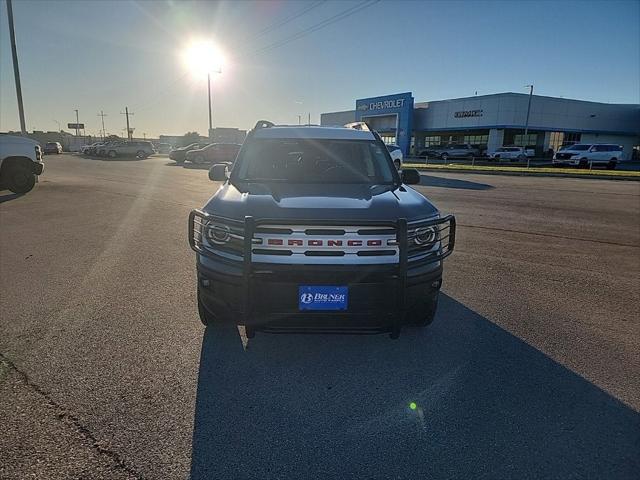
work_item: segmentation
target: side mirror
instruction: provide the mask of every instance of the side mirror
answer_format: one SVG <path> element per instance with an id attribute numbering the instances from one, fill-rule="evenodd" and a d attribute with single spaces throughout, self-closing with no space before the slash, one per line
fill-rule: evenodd
<path id="1" fill-rule="evenodd" d="M 401 175 L 403 183 L 409 185 L 415 185 L 420 183 L 420 174 L 418 170 L 414 169 L 403 169 Z"/>
<path id="2" fill-rule="evenodd" d="M 228 164 L 214 164 L 209 170 L 208 176 L 211 181 L 226 181 L 228 177 L 228 170 L 227 172 Z"/>

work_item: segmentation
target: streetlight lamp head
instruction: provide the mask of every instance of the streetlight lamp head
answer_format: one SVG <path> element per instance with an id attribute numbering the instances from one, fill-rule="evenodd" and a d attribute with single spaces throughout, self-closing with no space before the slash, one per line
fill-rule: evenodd
<path id="1" fill-rule="evenodd" d="M 220 73 L 224 63 L 224 57 L 221 51 L 213 42 L 207 41 L 195 41 L 188 45 L 184 51 L 183 58 L 186 67 L 195 75 L 201 77 L 213 73 Z"/>

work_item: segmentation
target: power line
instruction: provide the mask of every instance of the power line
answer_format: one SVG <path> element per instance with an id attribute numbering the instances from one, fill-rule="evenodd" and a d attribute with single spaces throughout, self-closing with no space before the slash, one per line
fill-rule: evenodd
<path id="1" fill-rule="evenodd" d="M 305 29 L 297 33 L 259 49 L 248 55 L 248 57 L 255 56 L 280 47 L 328 26 L 352 15 L 379 2 L 381 0 L 364 0 L 364 1 L 339 13 Z"/>
<path id="2" fill-rule="evenodd" d="M 300 11 L 282 19 L 261 30 L 256 34 L 254 36 L 250 37 L 248 41 L 254 40 L 282 26 L 287 24 L 296 19 L 302 16 L 325 2 L 325 0 L 321 0 L 310 5 Z"/>

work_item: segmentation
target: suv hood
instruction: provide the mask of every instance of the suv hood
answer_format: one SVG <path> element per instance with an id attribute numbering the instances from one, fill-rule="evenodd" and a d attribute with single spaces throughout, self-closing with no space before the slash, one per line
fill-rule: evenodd
<path id="1" fill-rule="evenodd" d="M 395 220 L 399 218 L 405 218 L 409 221 L 421 219 L 435 215 L 439 212 L 426 198 L 416 191 L 406 186 L 396 188 L 384 185 L 330 184 L 244 184 L 239 188 L 227 182 L 223 184 L 205 206 L 203 211 L 229 218 L 242 219 L 246 216 L 253 216 L 257 218 L 285 219 L 334 220 L 341 222 L 345 220 Z"/>

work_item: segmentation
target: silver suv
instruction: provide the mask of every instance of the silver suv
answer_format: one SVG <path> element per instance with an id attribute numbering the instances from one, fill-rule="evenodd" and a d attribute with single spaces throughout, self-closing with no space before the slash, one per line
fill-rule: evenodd
<path id="1" fill-rule="evenodd" d="M 123 141 L 121 142 L 115 142 L 106 144 L 99 147 L 98 154 L 101 156 L 106 156 L 110 158 L 115 158 L 119 156 L 134 156 L 140 159 L 146 158 L 156 152 L 151 142 L 147 141 L 130 141 L 132 142 Z"/>
<path id="2" fill-rule="evenodd" d="M 473 145 L 465 144 L 459 144 L 455 145 L 451 145 L 436 147 L 429 147 L 420 152 L 419 156 L 438 157 L 445 161 L 449 158 L 468 158 L 480 156 L 480 149 Z"/>

